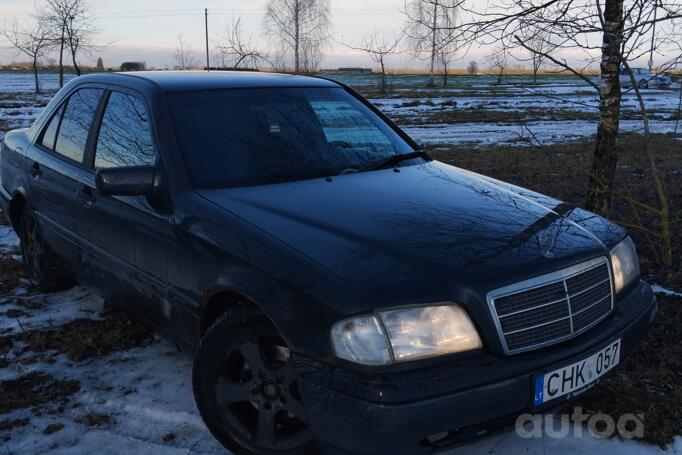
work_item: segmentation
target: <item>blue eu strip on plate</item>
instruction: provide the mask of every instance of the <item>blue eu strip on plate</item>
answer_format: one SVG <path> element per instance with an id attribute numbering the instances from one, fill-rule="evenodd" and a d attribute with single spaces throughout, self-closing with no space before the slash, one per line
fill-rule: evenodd
<path id="1" fill-rule="evenodd" d="M 537 406 L 542 405 L 543 401 L 544 375 L 537 375 L 535 383 L 534 404 Z"/>

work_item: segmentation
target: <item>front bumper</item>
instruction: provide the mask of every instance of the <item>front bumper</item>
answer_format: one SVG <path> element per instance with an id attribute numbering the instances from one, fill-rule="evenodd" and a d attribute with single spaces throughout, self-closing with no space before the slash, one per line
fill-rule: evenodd
<path id="1" fill-rule="evenodd" d="M 640 282 L 628 295 L 620 299 L 612 316 L 581 336 L 558 345 L 518 355 L 499 357 L 486 353 L 442 364 L 392 373 L 357 372 L 316 362 L 303 358 L 297 358 L 301 390 L 314 435 L 331 452 L 338 448 L 342 453 L 365 454 L 408 454 L 433 453 L 487 430 L 511 424 L 517 416 L 527 412 L 542 412 L 566 402 L 551 402 L 540 408 L 533 408 L 533 376 L 565 366 L 588 356 L 618 338 L 622 340 L 621 361 L 632 353 L 655 321 L 657 310 L 655 296 L 647 284 Z M 435 442 L 428 442 L 427 435 L 448 434 Z"/>

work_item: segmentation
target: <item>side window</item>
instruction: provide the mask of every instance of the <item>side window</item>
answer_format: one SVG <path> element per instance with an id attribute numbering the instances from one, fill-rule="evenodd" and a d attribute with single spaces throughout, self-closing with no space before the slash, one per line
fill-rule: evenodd
<path id="1" fill-rule="evenodd" d="M 55 151 L 60 154 L 73 160 L 82 163 L 89 131 L 95 111 L 96 111 L 102 91 L 101 89 L 80 89 L 71 96 L 65 109 L 56 142 Z"/>
<path id="2" fill-rule="evenodd" d="M 113 91 L 111 94 L 103 117 L 98 139 L 95 160 L 96 169 L 114 167 L 152 165 L 155 160 L 155 155 L 149 121 L 144 103 L 138 98 L 132 95 Z"/>
<path id="3" fill-rule="evenodd" d="M 51 150 L 54 150 L 55 143 L 57 136 L 59 126 L 64 108 L 62 105 L 53 116 L 44 132 L 41 142 L 41 145 Z"/>

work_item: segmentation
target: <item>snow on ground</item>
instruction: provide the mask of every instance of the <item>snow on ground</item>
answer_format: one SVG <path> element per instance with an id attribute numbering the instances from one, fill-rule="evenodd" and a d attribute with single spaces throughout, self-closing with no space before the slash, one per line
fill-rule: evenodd
<path id="1" fill-rule="evenodd" d="M 447 125 L 404 126 L 403 129 L 412 137 L 423 141 L 429 144 L 470 144 L 482 146 L 511 144 L 519 146 L 539 143 L 544 144 L 578 140 L 595 134 L 597 127 L 596 122 L 576 120 L 558 121 L 532 121 L 522 124 L 492 123 L 462 123 Z M 652 133 L 672 133 L 676 125 L 676 121 L 661 121 L 650 123 Z M 641 122 L 633 120 L 622 120 L 619 128 L 623 132 L 641 132 L 642 128 Z"/>
<path id="2" fill-rule="evenodd" d="M 666 450 L 662 450 L 658 447 L 633 441 L 613 439 L 606 439 L 594 437 L 588 431 L 583 431 L 581 437 L 575 437 L 573 425 L 568 431 L 569 436 L 562 438 L 555 438 L 548 436 L 537 438 L 523 439 L 512 432 L 490 437 L 475 443 L 447 453 L 449 455 L 484 455 L 531 454 L 554 455 L 576 455 L 580 454 L 591 455 L 609 455 L 613 454 L 624 455 L 643 455 L 666 454 L 673 455 L 682 453 L 682 438 L 677 438 L 674 445 Z M 560 429 L 560 423 L 555 420 L 554 425 L 555 429 Z"/>
<path id="3" fill-rule="evenodd" d="M 9 252 L 19 244 L 19 241 L 14 231 L 6 226 L 0 226 L 0 253 L 4 253 L 6 254 Z"/>
<path id="4" fill-rule="evenodd" d="M 201 420 L 194 404 L 190 381 L 191 363 L 177 352 L 173 346 L 164 342 L 155 342 L 146 346 L 79 363 L 70 362 L 62 355 L 55 356 L 53 365 L 38 364 L 12 371 L 16 377 L 36 371 L 45 372 L 60 380 L 77 380 L 80 384 L 80 390 L 62 412 L 36 414 L 24 408 L 0 417 L 9 420 L 29 418 L 29 424 L 10 432 L 4 446 L 9 453 L 34 454 L 48 453 L 59 454 L 83 453 L 116 454 L 142 453 L 147 454 L 222 454 L 227 453 L 211 436 Z M 48 425 L 63 425 L 62 429 L 50 435 L 43 434 Z M 87 420 L 93 413 L 100 417 L 89 418 L 102 421 L 93 424 Z"/>
<path id="5" fill-rule="evenodd" d="M 48 387 L 58 390 L 64 382 L 75 381 L 80 388 L 62 402 L 49 402 L 0 414 L 0 454 L 49 454 L 62 455 L 93 453 L 104 455 L 229 454 L 212 437 L 203 423 L 194 404 L 191 386 L 191 361 L 179 353 L 171 343 L 154 338 L 133 348 L 79 361 L 57 351 L 49 351 L 36 356 L 17 342 L 5 357 L 0 356 L 0 390 L 10 381 L 38 373 L 47 374 L 54 383 Z M 40 329 L 54 329 L 76 321 L 90 320 L 99 321 L 106 317 L 104 301 L 82 287 L 54 294 L 38 294 L 21 285 L 13 294 L 0 300 L 0 354 L 2 354 L 2 337 L 16 336 Z M 483 455 L 517 453 L 572 454 L 673 454 L 682 453 L 682 438 L 667 450 L 637 442 L 595 438 L 585 429 L 578 438 L 575 427 L 570 425 L 567 437 L 558 439 L 548 436 L 525 439 L 513 432 L 500 433 L 447 452 L 448 455 Z M 5 252 L 17 246 L 17 241 L 8 226 L 0 226 L 0 244 Z M 7 311 L 17 311 L 15 318 L 7 316 Z M 15 428 L 2 429 L 3 422 L 11 425 Z M 555 421 L 554 428 L 560 428 L 559 422 Z"/>
<path id="6" fill-rule="evenodd" d="M 480 109 L 502 112 L 518 112 L 526 109 L 543 110 L 549 109 L 576 112 L 597 112 L 599 101 L 597 93 L 582 89 L 578 86 L 560 88 L 564 90 L 556 90 L 560 87 L 508 87 L 494 92 L 477 92 L 475 97 L 468 94 L 455 96 L 423 98 L 377 98 L 370 100 L 381 107 L 382 111 L 391 115 L 422 114 L 447 109 L 471 110 Z M 647 90 L 642 92 L 647 109 L 659 112 L 674 113 L 679 105 L 678 92 L 670 90 Z M 628 91 L 623 94 L 621 107 L 625 113 L 636 113 L 639 109 L 638 101 L 633 92 Z M 416 106 L 410 105 L 416 101 L 423 103 Z"/>
<path id="7" fill-rule="evenodd" d="M 0 72 L 0 93 L 13 93 L 32 92 L 35 86 L 33 74 L 24 72 Z M 39 80 L 41 89 L 47 91 L 56 91 L 59 87 L 59 77 L 58 73 L 39 73 Z M 75 76 L 71 74 L 65 74 L 65 81 L 68 81 Z"/>
<path id="8" fill-rule="evenodd" d="M 652 285 L 653 290 L 658 294 L 663 294 L 673 296 L 682 297 L 682 292 L 674 291 L 666 288 L 659 285 Z"/>

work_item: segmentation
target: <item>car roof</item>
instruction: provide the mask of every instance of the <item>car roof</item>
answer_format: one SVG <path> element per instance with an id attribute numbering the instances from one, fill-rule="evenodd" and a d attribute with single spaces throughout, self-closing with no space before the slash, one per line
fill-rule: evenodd
<path id="1" fill-rule="evenodd" d="M 138 72 L 130 72 L 95 74 L 83 78 L 84 83 L 86 79 L 115 80 L 120 84 L 124 84 L 123 78 L 135 78 L 149 81 L 165 92 L 242 88 L 293 87 L 336 87 L 340 85 L 328 80 L 314 77 L 288 74 L 259 72 L 233 71 L 142 71 Z"/>

